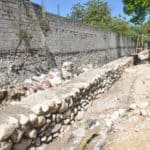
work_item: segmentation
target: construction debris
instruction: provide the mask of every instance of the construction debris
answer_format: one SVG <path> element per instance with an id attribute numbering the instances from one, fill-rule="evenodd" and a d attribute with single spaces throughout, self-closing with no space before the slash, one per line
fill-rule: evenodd
<path id="1" fill-rule="evenodd" d="M 10 85 L 6 87 L 2 87 L 4 88 L 0 91 L 0 102 L 5 104 L 5 102 L 12 100 L 20 100 L 21 98 L 21 96 L 27 96 L 31 94 L 32 93 L 37 92 L 41 90 L 46 90 L 44 89 L 56 87 L 60 85 L 65 82 L 67 82 L 71 79 L 82 73 L 87 71 L 93 68 L 93 66 L 94 65 L 90 64 L 79 69 L 82 70 L 80 73 L 76 74 L 73 67 L 73 63 L 71 62 L 64 62 L 60 71 L 58 68 L 53 68 L 46 74 L 37 75 L 33 75 L 26 79 L 21 83 L 16 84 L 12 86 Z"/>

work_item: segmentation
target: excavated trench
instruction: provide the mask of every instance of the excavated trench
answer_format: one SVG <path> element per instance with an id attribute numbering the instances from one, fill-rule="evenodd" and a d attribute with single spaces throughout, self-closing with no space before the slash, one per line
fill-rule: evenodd
<path id="1" fill-rule="evenodd" d="M 94 99 L 100 94 L 104 93 L 120 78 L 122 74 L 125 69 L 133 64 L 133 60 L 132 57 L 125 57 L 105 65 L 101 68 L 92 69 L 65 83 L 58 87 L 45 90 L 34 93 L 28 96 L 23 98 L 18 102 L 13 101 L 8 104 L 4 106 L 0 109 L 0 127 L 0 149 L 26 150 L 37 149 L 39 147 L 43 148 L 44 143 L 51 143 L 48 145 L 53 145 L 53 142 L 57 141 L 62 134 L 65 133 L 67 128 L 72 127 L 72 132 L 74 129 L 74 125 L 77 125 L 77 131 L 74 131 L 74 135 L 69 136 L 68 139 L 70 139 L 71 145 L 75 148 L 74 146 L 78 146 L 82 148 L 83 144 L 77 143 L 79 138 L 83 143 L 88 143 L 90 144 L 93 138 L 100 137 L 100 134 L 95 133 L 95 129 L 93 128 L 90 133 L 86 133 L 86 130 L 91 128 L 94 124 L 94 126 L 101 125 L 102 128 L 105 122 L 101 122 L 97 121 L 101 118 L 95 116 L 95 119 L 86 117 L 90 116 L 90 111 L 88 116 L 84 116 L 85 122 L 80 122 L 78 127 L 78 120 L 82 119 L 84 109 L 88 113 L 92 107 L 87 107 L 94 104 Z M 73 146 L 74 137 L 76 133 L 81 136 L 77 139 Z M 111 126 L 104 128 L 105 133 L 110 132 Z M 60 149 L 56 146 L 62 146 L 63 144 L 56 144 L 52 149 Z M 64 148 L 68 148 L 65 142 L 64 143 Z M 96 130 L 97 131 L 99 130 L 99 126 L 98 126 Z M 102 110 L 101 108 L 97 110 Z M 64 136 L 64 140 L 66 139 Z M 105 136 L 105 134 L 102 135 Z M 66 143 L 69 144 L 69 142 Z"/>
<path id="2" fill-rule="evenodd" d="M 80 150 L 120 150 L 120 143 L 124 146 L 121 150 L 133 149 L 138 150 L 149 150 L 150 148 L 149 141 L 150 133 L 148 129 L 150 128 L 149 122 L 150 112 L 150 77 L 149 79 L 150 71 L 150 65 L 145 63 L 145 59 L 143 64 L 139 63 L 139 61 L 135 55 L 134 66 L 130 66 L 131 62 L 130 58 L 126 58 L 115 61 L 105 66 L 104 71 L 106 70 L 107 77 L 102 78 L 102 81 L 110 77 L 116 82 L 111 81 L 112 86 L 104 82 L 102 82 L 105 86 L 102 86 L 105 90 L 103 91 L 99 89 L 99 83 L 101 87 L 101 79 L 97 76 L 104 76 L 99 74 L 101 74 L 102 70 L 93 70 L 88 76 L 86 74 L 73 80 L 70 85 L 64 85 L 65 90 L 58 87 L 58 93 L 52 90 L 53 94 L 49 95 L 50 91 L 40 92 L 36 95 L 32 95 L 18 103 L 12 103 L 17 108 L 9 107 L 2 113 L 9 111 L 9 117 L 18 117 L 15 111 L 25 114 L 19 119 L 20 124 L 14 134 L 11 130 L 10 136 L 6 131 L 6 136 L 3 130 L 3 123 L 5 123 L 5 119 L 3 117 L 1 124 L 0 148 L 8 147 L 13 150 Z M 62 113 L 64 110 L 69 109 L 63 100 L 61 106 L 59 100 L 63 94 L 81 87 L 85 88 L 85 92 L 90 90 L 90 93 L 87 98 L 82 89 L 81 91 L 82 97 L 79 96 L 71 105 L 72 105 L 71 109 Z M 47 103 L 52 108 L 49 110 L 46 105 L 47 99 L 51 99 L 56 94 L 60 96 L 54 98 L 60 106 L 58 111 L 49 115 L 47 111 L 53 110 L 54 112 L 56 105 L 52 107 L 52 103 Z M 38 122 L 34 121 L 30 122 L 30 116 L 34 114 L 29 115 L 32 111 L 37 115 L 38 112 Z M 84 81 L 91 83 L 91 90 L 86 88 L 88 85 Z M 93 93 L 95 101 L 85 100 L 90 96 L 93 100 Z M 47 123 L 42 124 L 45 117 Z M 119 80 L 117 74 L 122 74 Z M 18 135 L 21 139 L 16 142 Z M 21 137 L 19 136 L 18 131 L 22 133 Z M 6 119 L 8 117 L 6 112 L 5 117 Z M 59 122 L 63 119 L 62 124 Z M 66 103 L 69 99 L 65 99 Z M 136 139 L 140 136 L 140 140 Z M 77 103 L 78 100 L 81 103 Z M 13 116 L 10 113 L 13 112 Z M 32 127 L 36 124 L 36 127 Z M 12 126 L 8 127 L 12 129 Z M 70 91 L 67 90 L 69 87 Z M 40 123 L 40 126 L 37 124 Z"/>
<path id="3" fill-rule="evenodd" d="M 21 83 L 18 83 L 14 85 L 8 85 L 1 87 L 0 94 L 0 107 L 3 107 L 1 106 L 10 103 L 10 101 L 20 101 L 22 96 L 28 95 L 28 93 L 31 93 L 31 90 L 27 88 L 29 87 L 25 85 L 25 87 L 23 82 L 19 82 Z M 150 57 L 143 59 L 142 61 L 139 57 L 137 53 L 136 55 L 131 55 L 131 58 L 132 56 L 134 61 L 133 65 L 146 64 L 150 63 Z M 35 92 L 33 88 L 32 91 L 34 91 Z M 37 86 L 33 87 L 34 88 Z M 40 86 L 39 89 L 41 88 Z M 150 56 L 150 52 L 149 55 Z"/>
<path id="4" fill-rule="evenodd" d="M 134 61 L 134 65 L 145 64 L 149 64 L 150 62 L 150 53 L 148 49 L 143 55 L 143 51 L 141 55 L 141 53 L 137 54 L 131 55 L 133 57 Z M 141 57 L 142 57 L 142 58 L 141 59 Z"/>
<path id="5" fill-rule="evenodd" d="M 106 92 L 104 94 L 100 94 L 95 101 L 93 101 L 85 108 L 79 113 L 74 123 L 66 127 L 64 127 L 64 131 L 60 134 L 58 138 L 53 141 L 48 145 L 44 145 L 36 150 L 91 150 L 128 150 L 126 149 L 135 150 L 150 150 L 150 144 L 148 139 L 150 138 L 150 94 L 150 64 L 149 66 L 150 58 L 141 61 L 137 56 L 134 56 L 134 65 L 126 69 L 119 80 Z"/>

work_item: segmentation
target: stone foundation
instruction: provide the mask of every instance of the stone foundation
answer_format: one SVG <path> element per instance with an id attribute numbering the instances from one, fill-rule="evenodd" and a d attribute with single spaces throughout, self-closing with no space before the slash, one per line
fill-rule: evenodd
<path id="1" fill-rule="evenodd" d="M 22 99 L 21 102 L 13 102 L 9 105 L 5 107 L 0 110 L 0 150 L 10 150 L 12 149 L 17 150 L 21 150 L 30 149 L 30 147 L 37 147 L 44 143 L 48 143 L 58 136 L 60 132 L 63 132 L 64 126 L 73 123 L 79 112 L 89 104 L 93 100 L 100 94 L 101 94 L 108 90 L 113 84 L 116 81 L 120 78 L 122 73 L 126 67 L 133 65 L 133 57 L 125 57 L 105 65 L 101 68 L 93 69 L 89 71 L 84 73 L 59 87 L 50 89 L 36 93 Z"/>

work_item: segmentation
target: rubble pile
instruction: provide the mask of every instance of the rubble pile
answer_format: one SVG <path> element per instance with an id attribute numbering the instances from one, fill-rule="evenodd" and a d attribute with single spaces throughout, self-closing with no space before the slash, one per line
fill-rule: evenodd
<path id="1" fill-rule="evenodd" d="M 15 84 L 15 85 L 4 86 L 0 91 L 0 103 L 8 103 L 13 100 L 20 100 L 22 96 L 27 96 L 35 92 L 37 92 L 41 90 L 44 90 L 49 88 L 56 87 L 66 82 L 74 77 L 73 74 L 73 64 L 70 62 L 64 62 L 60 71 L 58 68 L 54 68 L 50 70 L 47 74 L 42 74 L 38 76 L 34 75 L 33 75 L 29 78 L 24 80 L 24 82 Z"/>
<path id="2" fill-rule="evenodd" d="M 149 59 L 149 57 L 150 53 L 148 49 L 144 49 L 146 50 L 140 52 L 139 54 L 138 52 L 138 57 L 141 61 L 144 60 Z"/>
<path id="3" fill-rule="evenodd" d="M 25 81 L 21 83 L 17 83 L 17 84 L 12 86 L 12 85 L 4 87 L 0 91 L 0 102 L 6 104 L 4 103 L 8 103 L 13 100 L 21 100 L 22 95 L 23 96 L 27 96 L 31 94 L 40 90 L 44 90 L 48 88 L 55 87 L 61 84 L 62 84 L 63 81 L 65 81 L 65 79 L 61 77 L 61 72 L 57 69 L 56 68 L 52 70 L 47 74 L 42 74 L 39 76 L 32 76 L 28 79 L 25 79 Z"/>
<path id="4" fill-rule="evenodd" d="M 28 90 L 21 85 L 22 84 L 18 84 L 14 86 L 2 87 L 4 88 L 0 90 L 0 103 L 2 104 L 6 104 L 10 102 L 10 101 L 17 100 L 21 100 L 22 95 L 23 96 L 26 96 L 27 91 Z"/>
<path id="5" fill-rule="evenodd" d="M 129 107 L 129 111 L 134 115 L 140 115 L 146 117 L 150 117 L 150 103 L 148 102 L 144 102 L 140 103 L 132 103 Z"/>
<path id="6" fill-rule="evenodd" d="M 73 79 L 69 82 L 57 87 L 37 92 L 39 93 L 32 94 L 25 98 L 23 98 L 21 102 L 13 102 L 8 106 L 3 108 L 3 111 L 0 111 L 0 121 L 1 119 L 0 128 L 0 149 L 4 149 L 9 150 L 12 148 L 15 150 L 32 149 L 39 146 L 43 143 L 48 143 L 58 136 L 61 131 L 62 133 L 64 129 L 63 127 L 74 122 L 77 116 L 80 112 L 83 109 L 93 100 L 100 94 L 103 93 L 112 86 L 112 84 L 120 78 L 122 73 L 125 68 L 133 64 L 133 57 L 125 57 L 118 60 L 112 62 L 106 65 L 101 68 L 93 69 L 86 72 Z"/>
<path id="7" fill-rule="evenodd" d="M 47 88 L 55 87 L 61 84 L 62 83 L 62 79 L 61 72 L 56 68 L 52 69 L 52 70 L 47 73 L 49 74 L 42 74 L 39 76 L 33 76 L 30 78 L 25 80 L 23 84 L 23 88 L 24 86 L 27 90 L 28 88 L 28 91 L 32 93 L 32 92 L 36 92 L 40 90 L 43 90 Z"/>

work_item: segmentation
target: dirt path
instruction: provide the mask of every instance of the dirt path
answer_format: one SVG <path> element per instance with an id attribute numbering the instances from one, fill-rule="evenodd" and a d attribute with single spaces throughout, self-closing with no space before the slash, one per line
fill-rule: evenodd
<path id="1" fill-rule="evenodd" d="M 88 106 L 88 109 L 83 110 L 78 116 L 73 124 L 69 126 L 64 127 L 65 131 L 61 133 L 59 137 L 48 145 L 44 145 L 40 148 L 37 148 L 37 150 L 84 150 L 82 149 L 91 150 L 102 150 L 100 149 L 107 150 L 150 150 L 150 117 L 144 117 L 139 114 L 135 115 L 131 113 L 126 111 L 131 103 L 136 102 L 138 105 L 142 102 L 150 102 L 150 67 L 149 63 L 144 65 L 134 66 L 125 70 L 121 79 L 114 84 L 105 94 L 101 95 L 94 101 Z M 93 133 L 90 135 L 89 137 L 89 133 Z"/>

